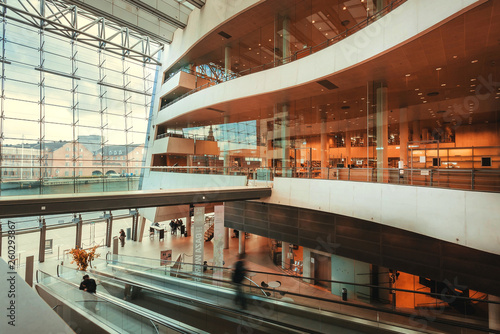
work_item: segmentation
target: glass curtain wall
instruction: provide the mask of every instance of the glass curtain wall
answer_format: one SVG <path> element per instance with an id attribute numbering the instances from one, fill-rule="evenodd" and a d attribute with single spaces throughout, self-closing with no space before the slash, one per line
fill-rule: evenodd
<path id="1" fill-rule="evenodd" d="M 144 146 L 153 90 L 155 66 L 116 55 L 55 34 L 13 21 L 3 20 L 0 25 L 1 80 L 2 92 L 0 126 L 0 148 L 1 152 L 0 171 L 1 196 L 28 194 L 87 192 L 137 189 L 144 159 Z M 79 23 L 86 23 L 83 17 Z"/>

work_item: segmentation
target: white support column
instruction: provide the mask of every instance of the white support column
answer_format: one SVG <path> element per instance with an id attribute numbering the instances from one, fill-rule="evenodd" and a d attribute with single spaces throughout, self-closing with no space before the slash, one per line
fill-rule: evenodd
<path id="1" fill-rule="evenodd" d="M 282 269 L 287 269 L 289 262 L 288 255 L 290 246 L 289 248 L 289 246 L 290 244 L 282 241 Z"/>
<path id="2" fill-rule="evenodd" d="M 313 268 L 314 268 L 311 264 L 311 253 L 309 248 L 304 247 L 303 250 L 303 277 L 312 277 L 314 276 L 314 272 Z M 314 283 L 314 280 L 308 279 L 304 279 L 304 282 L 312 284 Z"/>
<path id="3" fill-rule="evenodd" d="M 195 207 L 194 210 L 193 243 L 193 262 L 195 265 L 193 268 L 193 274 L 202 276 L 203 272 L 204 250 L 204 233 L 205 211 L 205 207 Z"/>
<path id="4" fill-rule="evenodd" d="M 229 152 L 229 141 L 225 142 L 223 155 L 224 159 L 224 174 L 229 174 L 230 161 L 228 160 L 230 159 Z M 226 115 L 224 117 L 224 123 L 226 126 L 229 122 L 229 117 L 230 116 Z"/>
<path id="5" fill-rule="evenodd" d="M 225 68 L 225 74 L 226 76 L 230 74 L 231 68 L 231 48 L 230 46 L 226 46 L 225 49 L 225 65 L 224 70 Z"/>
<path id="6" fill-rule="evenodd" d="M 320 132 L 321 130 L 320 138 L 321 162 L 321 174 L 323 179 L 327 178 L 328 174 L 328 170 L 327 167 L 329 166 L 328 157 L 328 149 L 327 128 L 327 123 L 326 116 L 325 116 L 321 118 L 321 125 Z"/>
<path id="7" fill-rule="evenodd" d="M 190 211 L 188 215 L 186 218 L 186 231 L 187 235 L 185 236 L 189 237 L 191 236 L 191 232 L 192 222 Z"/>
<path id="8" fill-rule="evenodd" d="M 141 222 L 140 230 L 139 235 L 139 242 L 142 242 L 143 237 L 145 229 L 146 222 L 146 218 L 144 217 L 142 217 Z"/>
<path id="9" fill-rule="evenodd" d="M 239 254 L 245 254 L 245 232 L 243 231 L 239 231 Z"/>
<path id="10" fill-rule="evenodd" d="M 223 253 L 225 237 L 226 232 L 224 228 L 224 205 L 218 205 L 214 207 L 214 235 L 213 252 L 213 256 L 214 266 L 222 267 L 224 262 L 223 259 Z M 213 273 L 213 277 L 217 279 L 223 279 L 223 271 L 220 269 L 215 269 Z"/>
<path id="11" fill-rule="evenodd" d="M 230 233 L 229 228 L 225 227 L 224 230 L 224 249 L 229 249 L 229 237 Z"/>

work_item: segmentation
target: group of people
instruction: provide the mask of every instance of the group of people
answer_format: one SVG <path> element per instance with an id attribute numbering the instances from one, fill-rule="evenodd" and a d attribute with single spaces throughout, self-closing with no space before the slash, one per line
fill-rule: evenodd
<path id="1" fill-rule="evenodd" d="M 183 222 L 181 219 L 172 219 L 170 223 L 169 224 L 171 228 L 171 233 L 172 235 L 176 234 L 176 233 L 178 229 L 181 233 L 181 235 L 184 234 L 185 225 L 184 227 Z"/>

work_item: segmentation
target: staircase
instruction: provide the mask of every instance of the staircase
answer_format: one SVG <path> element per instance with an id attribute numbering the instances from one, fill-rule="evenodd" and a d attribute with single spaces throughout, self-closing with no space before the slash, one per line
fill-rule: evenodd
<path id="1" fill-rule="evenodd" d="M 210 241 L 214 236 L 214 224 L 211 224 L 207 230 L 205 231 L 204 238 L 205 241 Z"/>

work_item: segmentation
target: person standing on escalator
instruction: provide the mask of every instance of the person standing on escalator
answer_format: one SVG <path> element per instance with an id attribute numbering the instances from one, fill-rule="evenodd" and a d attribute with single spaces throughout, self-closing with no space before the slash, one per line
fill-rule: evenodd
<path id="1" fill-rule="evenodd" d="M 232 278 L 232 282 L 235 283 L 236 289 L 236 293 L 235 304 L 241 306 L 241 309 L 247 309 L 247 302 L 246 297 L 243 291 L 243 285 L 242 283 L 245 276 L 246 271 L 244 259 L 246 254 L 239 254 L 239 260 L 235 263 Z"/>

